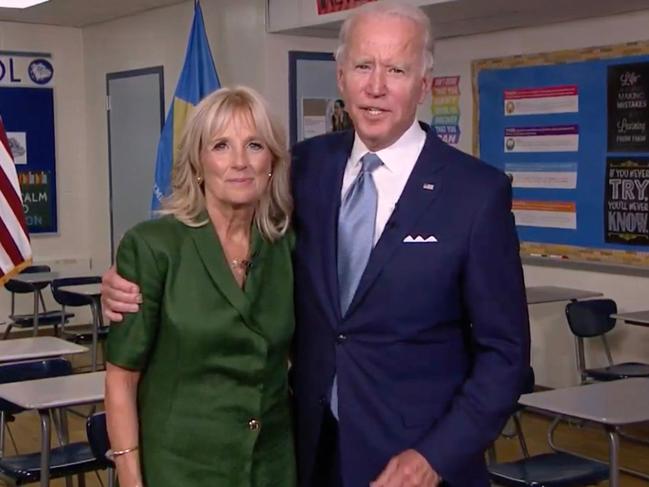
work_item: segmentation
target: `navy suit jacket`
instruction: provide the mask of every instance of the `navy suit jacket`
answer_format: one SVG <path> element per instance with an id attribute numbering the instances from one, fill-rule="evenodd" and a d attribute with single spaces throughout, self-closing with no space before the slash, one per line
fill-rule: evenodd
<path id="1" fill-rule="evenodd" d="M 296 325 L 293 385 L 296 402 L 296 427 L 300 486 L 310 486 L 321 423 L 335 372 L 338 380 L 341 469 L 345 487 L 366 486 L 379 475 L 391 457 L 411 447 L 422 453 L 450 487 L 488 486 L 483 452 L 498 435 L 524 387 L 529 371 L 529 328 L 519 248 L 511 208 L 511 187 L 508 178 L 500 171 L 441 142 L 432 129 L 422 125 L 427 132 L 426 142 L 401 196 L 374 249 L 347 314 L 340 315 L 336 260 L 337 223 L 343 174 L 353 143 L 353 131 L 329 134 L 298 143 L 293 150 L 292 182 L 295 200 L 296 247 L 294 255 L 295 275 Z M 419 243 L 403 242 L 406 237 L 434 237 L 435 242 Z"/>

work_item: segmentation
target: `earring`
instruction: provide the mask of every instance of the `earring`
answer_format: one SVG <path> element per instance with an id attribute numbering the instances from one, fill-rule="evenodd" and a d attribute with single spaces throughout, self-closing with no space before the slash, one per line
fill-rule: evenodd
<path id="1" fill-rule="evenodd" d="M 268 175 L 269 178 L 272 177 L 272 172 L 269 172 Z"/>
<path id="2" fill-rule="evenodd" d="M 203 181 L 203 180 L 202 176 L 198 175 L 196 178 L 196 183 L 200 185 Z"/>

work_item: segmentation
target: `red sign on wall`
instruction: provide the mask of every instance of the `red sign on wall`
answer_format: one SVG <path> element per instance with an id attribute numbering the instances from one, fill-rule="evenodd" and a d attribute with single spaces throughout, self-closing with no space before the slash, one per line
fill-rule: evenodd
<path id="1" fill-rule="evenodd" d="M 340 11 L 347 10 L 357 7 L 365 3 L 377 0 L 316 0 L 317 6 L 318 15 L 327 14 Z"/>

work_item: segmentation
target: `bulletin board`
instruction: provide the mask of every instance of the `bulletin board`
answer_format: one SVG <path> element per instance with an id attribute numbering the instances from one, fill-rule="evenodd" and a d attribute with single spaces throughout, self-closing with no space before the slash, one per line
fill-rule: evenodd
<path id="1" fill-rule="evenodd" d="M 56 178 L 54 108 L 54 64 L 51 54 L 9 51 L 0 51 L 0 115 L 3 119 L 13 156 L 22 195 L 23 207 L 30 235 L 56 233 L 58 229 L 57 216 L 57 187 Z"/>
<path id="2" fill-rule="evenodd" d="M 636 266 L 649 268 L 649 41 L 613 46 L 479 60 L 472 63 L 474 106 L 473 150 L 480 158 L 506 172 L 513 181 L 513 207 L 523 255 L 563 261 L 579 261 Z"/>

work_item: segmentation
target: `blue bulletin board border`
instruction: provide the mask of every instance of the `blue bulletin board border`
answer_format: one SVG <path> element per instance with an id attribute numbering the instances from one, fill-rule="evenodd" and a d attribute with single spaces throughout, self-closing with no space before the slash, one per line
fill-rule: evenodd
<path id="1" fill-rule="evenodd" d="M 502 154 L 503 134 L 496 140 L 491 132 L 481 145 L 480 137 L 485 137 L 484 131 L 497 122 L 500 131 L 503 127 L 503 103 L 502 96 L 496 101 L 480 98 L 482 83 L 490 76 L 498 82 L 502 82 L 504 75 L 522 76 L 521 86 L 530 86 L 531 73 L 547 77 L 552 73 L 567 72 L 573 66 L 587 67 L 618 64 L 640 61 L 649 63 L 649 41 L 642 41 L 611 46 L 475 60 L 472 64 L 473 104 L 473 153 L 486 159 L 494 165 L 503 168 L 505 162 L 518 163 L 521 156 L 517 154 L 506 154 L 512 158 L 494 157 L 499 148 Z M 571 233 L 528 227 L 518 227 L 521 241 L 521 253 L 525 261 L 532 263 L 547 261 L 554 265 L 573 267 L 575 263 L 600 264 L 605 267 L 616 266 L 620 268 L 641 269 L 649 270 L 649 245 L 635 247 L 605 243 L 599 244 L 590 232 L 598 232 L 593 219 L 586 220 L 587 227 L 582 227 L 582 233 L 577 239 L 577 232 L 573 232 L 570 238 L 556 237 Z M 580 94 L 579 112 L 589 113 L 594 107 L 582 107 L 589 102 L 595 102 L 604 107 L 604 112 L 597 115 L 604 118 L 604 127 L 596 126 L 597 134 L 593 137 L 604 139 L 604 144 L 598 148 L 598 160 L 605 167 L 607 157 L 622 155 L 606 152 L 606 66 L 603 75 L 604 91 L 599 93 Z M 592 214 L 599 211 L 598 216 L 604 213 L 603 183 L 601 188 L 596 188 L 582 198 L 591 198 L 585 203 Z M 553 114 L 556 123 L 577 124 L 581 122 L 579 114 Z M 513 124 L 534 125 L 538 122 L 538 117 L 522 115 L 516 117 Z M 555 162 L 561 162 L 565 154 L 555 153 L 558 158 Z M 640 152 L 632 155 L 646 158 L 647 152 Z M 558 190 L 547 190 L 550 196 Z M 574 153 L 572 159 L 583 155 Z M 584 139 L 580 133 L 580 146 Z M 484 125 L 481 134 L 481 119 Z M 543 86 L 542 78 L 539 86 Z M 497 160 L 489 161 L 489 157 Z"/>

